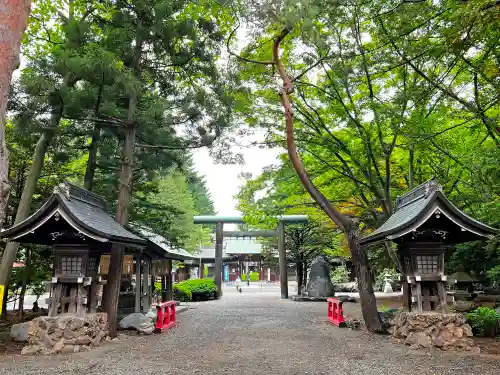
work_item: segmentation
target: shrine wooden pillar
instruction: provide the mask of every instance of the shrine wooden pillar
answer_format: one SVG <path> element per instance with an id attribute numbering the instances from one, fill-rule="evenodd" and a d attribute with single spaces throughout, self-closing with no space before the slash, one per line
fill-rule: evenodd
<path id="1" fill-rule="evenodd" d="M 135 255 L 135 280 L 136 278 L 135 287 L 135 303 L 134 312 L 139 313 L 137 312 L 141 312 L 141 255 L 140 253 Z"/>
<path id="2" fill-rule="evenodd" d="M 222 258 L 223 236 L 223 222 L 217 222 L 216 227 L 216 233 L 215 256 L 214 279 L 216 286 L 216 294 L 217 298 L 222 297 Z"/>
<path id="3" fill-rule="evenodd" d="M 284 222 L 280 221 L 278 224 L 278 242 L 279 262 L 279 266 L 281 297 L 283 299 L 288 299 L 288 283 L 287 264 L 285 244 Z"/>
<path id="4" fill-rule="evenodd" d="M 173 260 L 169 259 L 166 262 L 166 274 L 163 278 L 164 281 L 165 279 L 165 288 L 163 289 L 164 293 L 163 298 L 162 297 L 163 301 L 164 302 L 172 300 L 172 261 Z"/>
<path id="5" fill-rule="evenodd" d="M 143 297 L 142 295 L 143 305 L 143 313 L 147 313 L 151 307 L 150 290 L 151 279 L 150 278 L 150 263 L 148 258 L 144 263 L 143 268 L 143 278 L 142 291 Z"/>

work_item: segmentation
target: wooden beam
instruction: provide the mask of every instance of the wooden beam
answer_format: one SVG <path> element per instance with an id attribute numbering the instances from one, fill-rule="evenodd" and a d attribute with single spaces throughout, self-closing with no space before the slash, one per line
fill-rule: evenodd
<path id="1" fill-rule="evenodd" d="M 262 230 L 260 231 L 224 231 L 223 233 L 224 237 L 242 238 L 249 237 L 247 238 L 268 237 L 276 237 L 279 233 L 275 230 Z"/>

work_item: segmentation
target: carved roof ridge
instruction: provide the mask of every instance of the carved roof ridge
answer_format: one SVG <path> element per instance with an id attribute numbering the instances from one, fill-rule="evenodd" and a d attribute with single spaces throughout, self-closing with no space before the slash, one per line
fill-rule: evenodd
<path id="1" fill-rule="evenodd" d="M 106 211 L 107 207 L 105 199 L 101 196 L 97 194 L 85 189 L 65 181 L 54 188 L 54 194 L 57 194 L 69 200 L 74 199 L 81 201 L 85 203 L 102 209 Z"/>
<path id="2" fill-rule="evenodd" d="M 438 183 L 435 177 L 431 178 L 431 179 L 412 189 L 396 199 L 395 210 L 397 210 L 420 199 L 425 199 L 433 193 L 437 191 L 443 191 L 442 185 Z"/>

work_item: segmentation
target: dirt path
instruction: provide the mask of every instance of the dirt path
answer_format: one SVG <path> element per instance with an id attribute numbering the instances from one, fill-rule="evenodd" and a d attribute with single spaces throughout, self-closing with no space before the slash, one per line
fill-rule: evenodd
<path id="1" fill-rule="evenodd" d="M 118 343 L 108 343 L 93 351 L 65 356 L 43 357 L 0 357 L 0 374 L 18 375 L 73 374 L 83 375 L 174 374 L 235 374 L 239 375 L 274 374 L 301 374 L 417 375 L 452 374 L 500 374 L 500 360 L 491 358 L 456 354 L 431 356 L 424 352 L 408 351 L 405 347 L 393 343 L 386 337 L 375 336 L 362 331 L 353 331 L 337 328 L 326 323 L 326 305 L 322 303 L 298 303 L 279 299 L 279 290 L 250 291 L 239 294 L 228 290 L 222 300 L 193 304 L 190 309 L 178 315 L 179 325 L 167 333 L 153 336 L 133 336 L 121 335 Z M 357 308 L 346 305 L 347 314 L 356 313 Z"/>

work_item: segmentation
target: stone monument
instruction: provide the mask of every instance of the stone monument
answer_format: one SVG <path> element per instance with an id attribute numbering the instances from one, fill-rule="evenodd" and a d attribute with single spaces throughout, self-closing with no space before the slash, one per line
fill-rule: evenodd
<path id="1" fill-rule="evenodd" d="M 329 264 L 325 258 L 320 255 L 312 262 L 311 268 L 309 276 L 309 280 L 306 287 L 306 294 L 310 297 L 330 297 L 334 296 L 334 290 L 333 285 L 330 278 L 330 268 Z"/>
<path id="2" fill-rule="evenodd" d="M 388 272 L 384 275 L 384 283 L 385 281 L 384 289 L 384 293 L 393 293 L 392 283 L 391 276 Z"/>

